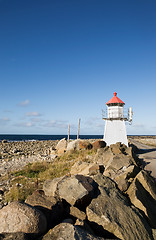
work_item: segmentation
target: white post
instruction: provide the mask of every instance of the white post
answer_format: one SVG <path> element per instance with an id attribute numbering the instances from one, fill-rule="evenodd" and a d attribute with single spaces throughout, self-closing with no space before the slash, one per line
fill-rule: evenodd
<path id="1" fill-rule="evenodd" d="M 78 130 L 77 135 L 77 139 L 79 139 L 80 126 L 80 123 L 81 119 L 79 119 Z"/>
<path id="2" fill-rule="evenodd" d="M 70 134 L 70 123 L 68 126 L 68 137 L 67 141 L 69 144 Z"/>

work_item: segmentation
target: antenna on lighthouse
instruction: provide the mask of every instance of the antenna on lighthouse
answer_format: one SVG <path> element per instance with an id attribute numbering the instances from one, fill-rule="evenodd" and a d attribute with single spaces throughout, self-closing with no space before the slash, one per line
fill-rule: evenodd
<path id="1" fill-rule="evenodd" d="M 128 110 L 128 119 L 129 123 L 132 123 L 132 119 L 133 113 L 132 107 L 131 106 Z"/>
<path id="2" fill-rule="evenodd" d="M 104 118 L 105 114 L 105 112 L 102 108 L 102 118 Z"/>

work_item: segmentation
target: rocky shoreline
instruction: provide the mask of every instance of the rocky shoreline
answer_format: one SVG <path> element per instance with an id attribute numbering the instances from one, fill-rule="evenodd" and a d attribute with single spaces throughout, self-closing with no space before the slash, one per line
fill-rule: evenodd
<path id="1" fill-rule="evenodd" d="M 142 163 L 136 154 L 138 150 L 136 146 L 132 144 L 128 147 L 120 143 L 114 144 L 109 147 L 106 146 L 105 142 L 98 140 L 75 140 L 68 143 L 65 138 L 60 141 L 10 142 L 4 141 L 0 142 L 0 159 L 1 163 L 0 168 L 1 172 L 0 181 L 0 202 L 2 202 L 0 213 L 0 239 L 11 240 L 17 239 L 22 240 L 31 239 L 46 240 L 69 239 L 73 240 L 108 239 L 141 239 L 145 240 L 150 239 L 156 239 L 156 183 L 154 178 L 150 176 L 149 172 L 143 169 Z M 57 164 L 64 162 L 66 167 L 67 164 L 72 162 L 69 172 L 65 175 L 55 178 L 48 178 L 43 183 L 42 188 L 38 188 L 22 202 L 16 201 L 4 202 L 5 194 L 12 189 L 10 182 L 15 175 L 9 175 L 11 171 L 17 170 L 35 162 L 43 163 L 43 168 L 45 163 L 54 164 L 57 172 Z M 16 189 L 21 189 L 20 184 L 16 182 Z M 5 178 L 7 175 L 11 179 Z"/>
<path id="2" fill-rule="evenodd" d="M 26 164 L 38 161 L 52 161 L 55 157 L 56 156 L 55 147 L 58 141 L 48 140 L 50 141 L 30 141 L 24 142 L 26 141 L 13 142 L 9 142 L 5 140 L 3 140 L 0 144 L 0 175 L 5 175 L 7 172 L 12 171 L 19 169 L 20 169 L 26 165 Z"/>

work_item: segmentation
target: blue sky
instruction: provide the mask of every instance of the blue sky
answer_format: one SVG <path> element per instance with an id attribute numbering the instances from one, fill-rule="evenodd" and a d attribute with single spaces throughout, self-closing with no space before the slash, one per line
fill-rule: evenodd
<path id="1" fill-rule="evenodd" d="M 114 90 L 125 103 L 125 110 L 132 105 L 134 113 L 133 125 L 126 125 L 128 134 L 156 134 L 156 95 L 156 0 L 151 0 L 45 0 L 0 0 L 0 107 L 0 134 L 67 134 L 67 124 L 71 124 L 71 135 L 77 132 L 78 119 L 81 118 L 81 127 L 80 134 L 104 134 L 104 122 L 102 118 L 101 110 L 106 108 L 105 102 L 112 98 Z"/>

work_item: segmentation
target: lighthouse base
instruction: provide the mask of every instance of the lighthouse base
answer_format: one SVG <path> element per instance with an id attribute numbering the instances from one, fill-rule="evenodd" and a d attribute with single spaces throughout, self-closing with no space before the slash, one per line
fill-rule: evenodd
<path id="1" fill-rule="evenodd" d="M 121 143 L 126 145 L 127 147 L 128 145 L 128 143 L 126 130 L 125 121 L 123 120 L 106 120 L 105 125 L 104 137 L 103 139 L 109 147 L 112 144 L 114 144 L 118 142 L 122 142 Z"/>

